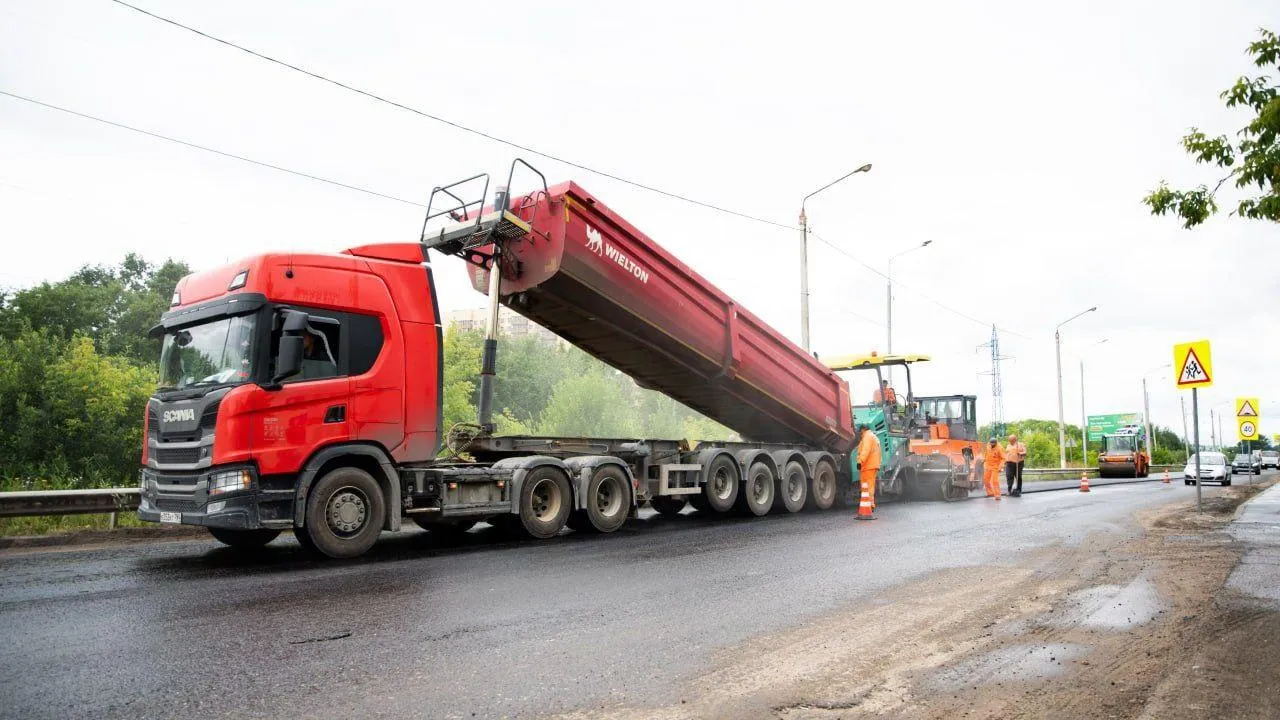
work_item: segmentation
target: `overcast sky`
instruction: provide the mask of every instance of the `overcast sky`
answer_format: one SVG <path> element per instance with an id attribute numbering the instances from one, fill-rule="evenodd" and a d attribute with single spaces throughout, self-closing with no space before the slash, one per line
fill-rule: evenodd
<path id="1" fill-rule="evenodd" d="M 1002 335 L 1006 419 L 1056 416 L 1053 326 L 1091 305 L 1099 309 L 1062 329 L 1066 418 L 1080 418 L 1080 360 L 1084 358 L 1088 413 L 1140 411 L 1142 373 L 1170 362 L 1173 342 L 1212 339 L 1217 384 L 1202 395 L 1206 436 L 1208 407 L 1226 411 L 1238 394 L 1260 395 L 1265 414 L 1280 414 L 1277 317 L 1280 227 L 1225 217 L 1188 232 L 1172 219 L 1151 217 L 1139 200 L 1163 177 L 1178 186 L 1217 181 L 1216 170 L 1194 167 L 1178 143 L 1189 126 L 1230 135 L 1247 119 L 1222 107 L 1217 94 L 1253 68 L 1243 51 L 1262 25 L 1280 31 L 1280 6 L 1271 0 L 1026 3 L 724 2 L 490 2 L 480 3 L 179 1 L 135 0 L 141 6 L 219 36 L 466 125 L 629 178 L 783 223 L 795 223 L 802 196 L 866 162 L 875 166 L 809 201 L 810 226 L 847 255 L 815 241 L 811 246 L 813 347 L 822 355 L 886 349 L 884 280 L 847 256 L 882 270 L 889 256 L 931 239 L 932 246 L 895 260 L 895 351 L 929 353 L 936 361 L 917 373 L 917 394 L 976 393 L 983 423 L 991 416 L 986 342 L 993 322 L 1010 331 Z M 0 3 L 0 89 L 394 196 L 424 201 L 431 187 L 479 172 L 505 172 L 515 150 L 263 62 L 104 0 L 5 0 Z M 63 277 L 83 263 L 114 263 L 131 250 L 157 262 L 173 256 L 201 269 L 268 249 L 331 250 L 377 241 L 416 240 L 421 209 L 193 150 L 0 96 L 0 285 L 22 286 Z M 552 180 L 574 179 L 763 318 L 799 341 L 799 234 L 685 204 L 541 158 L 526 157 Z M 483 304 L 453 259 L 439 262 L 440 299 L 446 310 Z M 1181 429 L 1178 395 L 1167 370 L 1149 373 L 1154 422 Z"/>

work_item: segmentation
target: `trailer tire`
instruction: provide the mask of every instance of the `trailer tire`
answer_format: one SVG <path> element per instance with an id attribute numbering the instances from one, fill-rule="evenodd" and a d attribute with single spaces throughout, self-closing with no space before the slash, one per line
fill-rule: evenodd
<path id="1" fill-rule="evenodd" d="M 588 482 L 583 500 L 585 508 L 571 513 L 568 523 L 576 531 L 591 531 L 602 533 L 614 532 L 624 524 L 629 514 L 630 506 L 629 478 L 621 468 L 612 464 L 598 467 Z"/>
<path id="2" fill-rule="evenodd" d="M 269 543 L 281 534 L 281 530 L 269 529 L 262 529 L 246 530 L 211 527 L 206 527 L 210 534 L 218 541 L 230 547 L 240 549 L 250 549 L 259 548 Z"/>
<path id="3" fill-rule="evenodd" d="M 350 558 L 363 554 L 374 544 L 381 532 L 386 513 L 385 501 L 379 484 L 366 472 L 356 467 L 341 467 L 328 472 L 314 484 L 308 493 L 303 531 L 316 551 L 331 558 Z"/>
<path id="4" fill-rule="evenodd" d="M 538 539 L 546 539 L 557 535 L 566 524 L 572 508 L 572 492 L 568 478 L 558 468 L 551 466 L 542 466 L 531 469 L 522 481 L 519 503 L 518 524 L 525 534 Z"/>
<path id="5" fill-rule="evenodd" d="M 766 514 L 772 509 L 777 489 L 777 479 L 771 466 L 767 462 L 758 461 L 751 464 L 748 468 L 745 480 L 741 484 L 736 507 L 741 513 L 757 516 L 762 516 Z"/>
<path id="6" fill-rule="evenodd" d="M 835 469 L 829 461 L 821 460 L 816 463 L 813 475 L 808 499 L 810 508 L 817 510 L 827 510 L 834 506 L 837 494 L 837 481 Z"/>
<path id="7" fill-rule="evenodd" d="M 775 501 L 775 508 L 780 507 L 791 513 L 799 512 L 805 507 L 808 496 L 808 479 L 804 465 L 798 461 L 792 460 L 784 465 L 778 480 L 778 488 Z"/>
<path id="8" fill-rule="evenodd" d="M 686 506 L 686 500 L 680 496 L 655 496 L 649 500 L 651 507 L 663 517 L 678 517 Z"/>
<path id="9" fill-rule="evenodd" d="M 724 514 L 734 507 L 740 493 L 740 482 L 738 464 L 731 455 L 721 454 L 715 457 L 707 467 L 706 481 L 703 487 L 702 499 L 705 500 L 708 510 Z"/>

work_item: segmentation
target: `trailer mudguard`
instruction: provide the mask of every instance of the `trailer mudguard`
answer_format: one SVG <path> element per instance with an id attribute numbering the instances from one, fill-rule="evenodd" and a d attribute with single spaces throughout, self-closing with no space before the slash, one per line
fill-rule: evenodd
<path id="1" fill-rule="evenodd" d="M 519 504 L 523 483 L 529 472 L 538 467 L 547 466 L 555 467 L 565 473 L 569 480 L 574 495 L 572 506 L 576 508 L 578 503 L 578 492 L 574 481 L 575 473 L 560 459 L 548 456 L 533 455 L 520 457 L 507 458 L 500 460 L 492 465 L 493 469 L 498 470 L 511 471 L 512 477 L 508 496 L 510 500 L 508 513 L 519 515 Z"/>
<path id="2" fill-rule="evenodd" d="M 605 465 L 611 465 L 620 468 L 627 478 L 630 496 L 630 505 L 634 510 L 637 486 L 637 482 L 629 466 L 618 458 L 610 456 L 581 456 L 565 459 L 564 464 L 569 472 L 570 480 L 574 495 L 572 507 L 576 510 L 586 509 L 586 498 L 590 480 L 598 468 Z"/>
<path id="3" fill-rule="evenodd" d="M 779 466 L 769 452 L 765 450 L 757 448 L 749 448 L 737 451 L 735 455 L 740 467 L 740 477 L 746 477 L 749 467 L 756 462 L 761 461 L 772 469 L 775 479 L 779 476 Z"/>

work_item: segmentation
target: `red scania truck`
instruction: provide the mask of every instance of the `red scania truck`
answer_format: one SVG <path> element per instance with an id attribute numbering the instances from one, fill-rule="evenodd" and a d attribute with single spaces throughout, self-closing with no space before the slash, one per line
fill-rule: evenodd
<path id="1" fill-rule="evenodd" d="M 365 553 L 383 530 L 398 531 L 406 519 L 439 534 L 464 531 L 481 520 L 502 524 L 537 538 L 551 537 L 564 528 L 610 533 L 647 502 L 661 514 L 679 513 L 687 503 L 706 511 L 760 514 L 831 508 L 848 477 L 854 435 L 848 386 L 841 378 L 686 266 L 576 183 L 547 187 L 540 173 L 518 160 L 488 206 L 489 176 L 479 175 L 432 191 L 420 242 L 366 245 L 335 254 L 270 253 L 184 277 L 152 335 L 162 338 L 160 387 L 147 404 L 141 474 L 141 520 L 201 525 L 229 546 L 256 547 L 291 529 L 302 546 L 335 558 Z M 607 364 L 735 430 L 748 441 L 691 443 L 665 439 L 506 436 L 495 434 L 491 419 L 498 346 L 495 323 L 500 303 L 528 317 Z M 463 257 L 475 287 L 488 295 L 489 306 L 477 424 L 442 427 L 442 330 L 428 251 Z M 537 191 L 513 198 L 506 191 L 518 166 L 538 176 Z"/>

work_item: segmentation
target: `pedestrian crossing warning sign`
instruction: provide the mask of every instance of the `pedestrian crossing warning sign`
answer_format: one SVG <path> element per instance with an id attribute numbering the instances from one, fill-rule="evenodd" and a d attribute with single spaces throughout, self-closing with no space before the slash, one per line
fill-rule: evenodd
<path id="1" fill-rule="evenodd" d="M 1239 418 L 1251 418 L 1255 419 L 1259 417 L 1258 408 L 1260 404 L 1258 398 L 1236 398 L 1236 416 Z"/>
<path id="2" fill-rule="evenodd" d="M 1208 340 L 1191 342 L 1174 345 L 1174 368 L 1178 369 L 1176 380 L 1177 387 L 1181 389 L 1207 387 L 1213 385 L 1210 345 Z"/>

